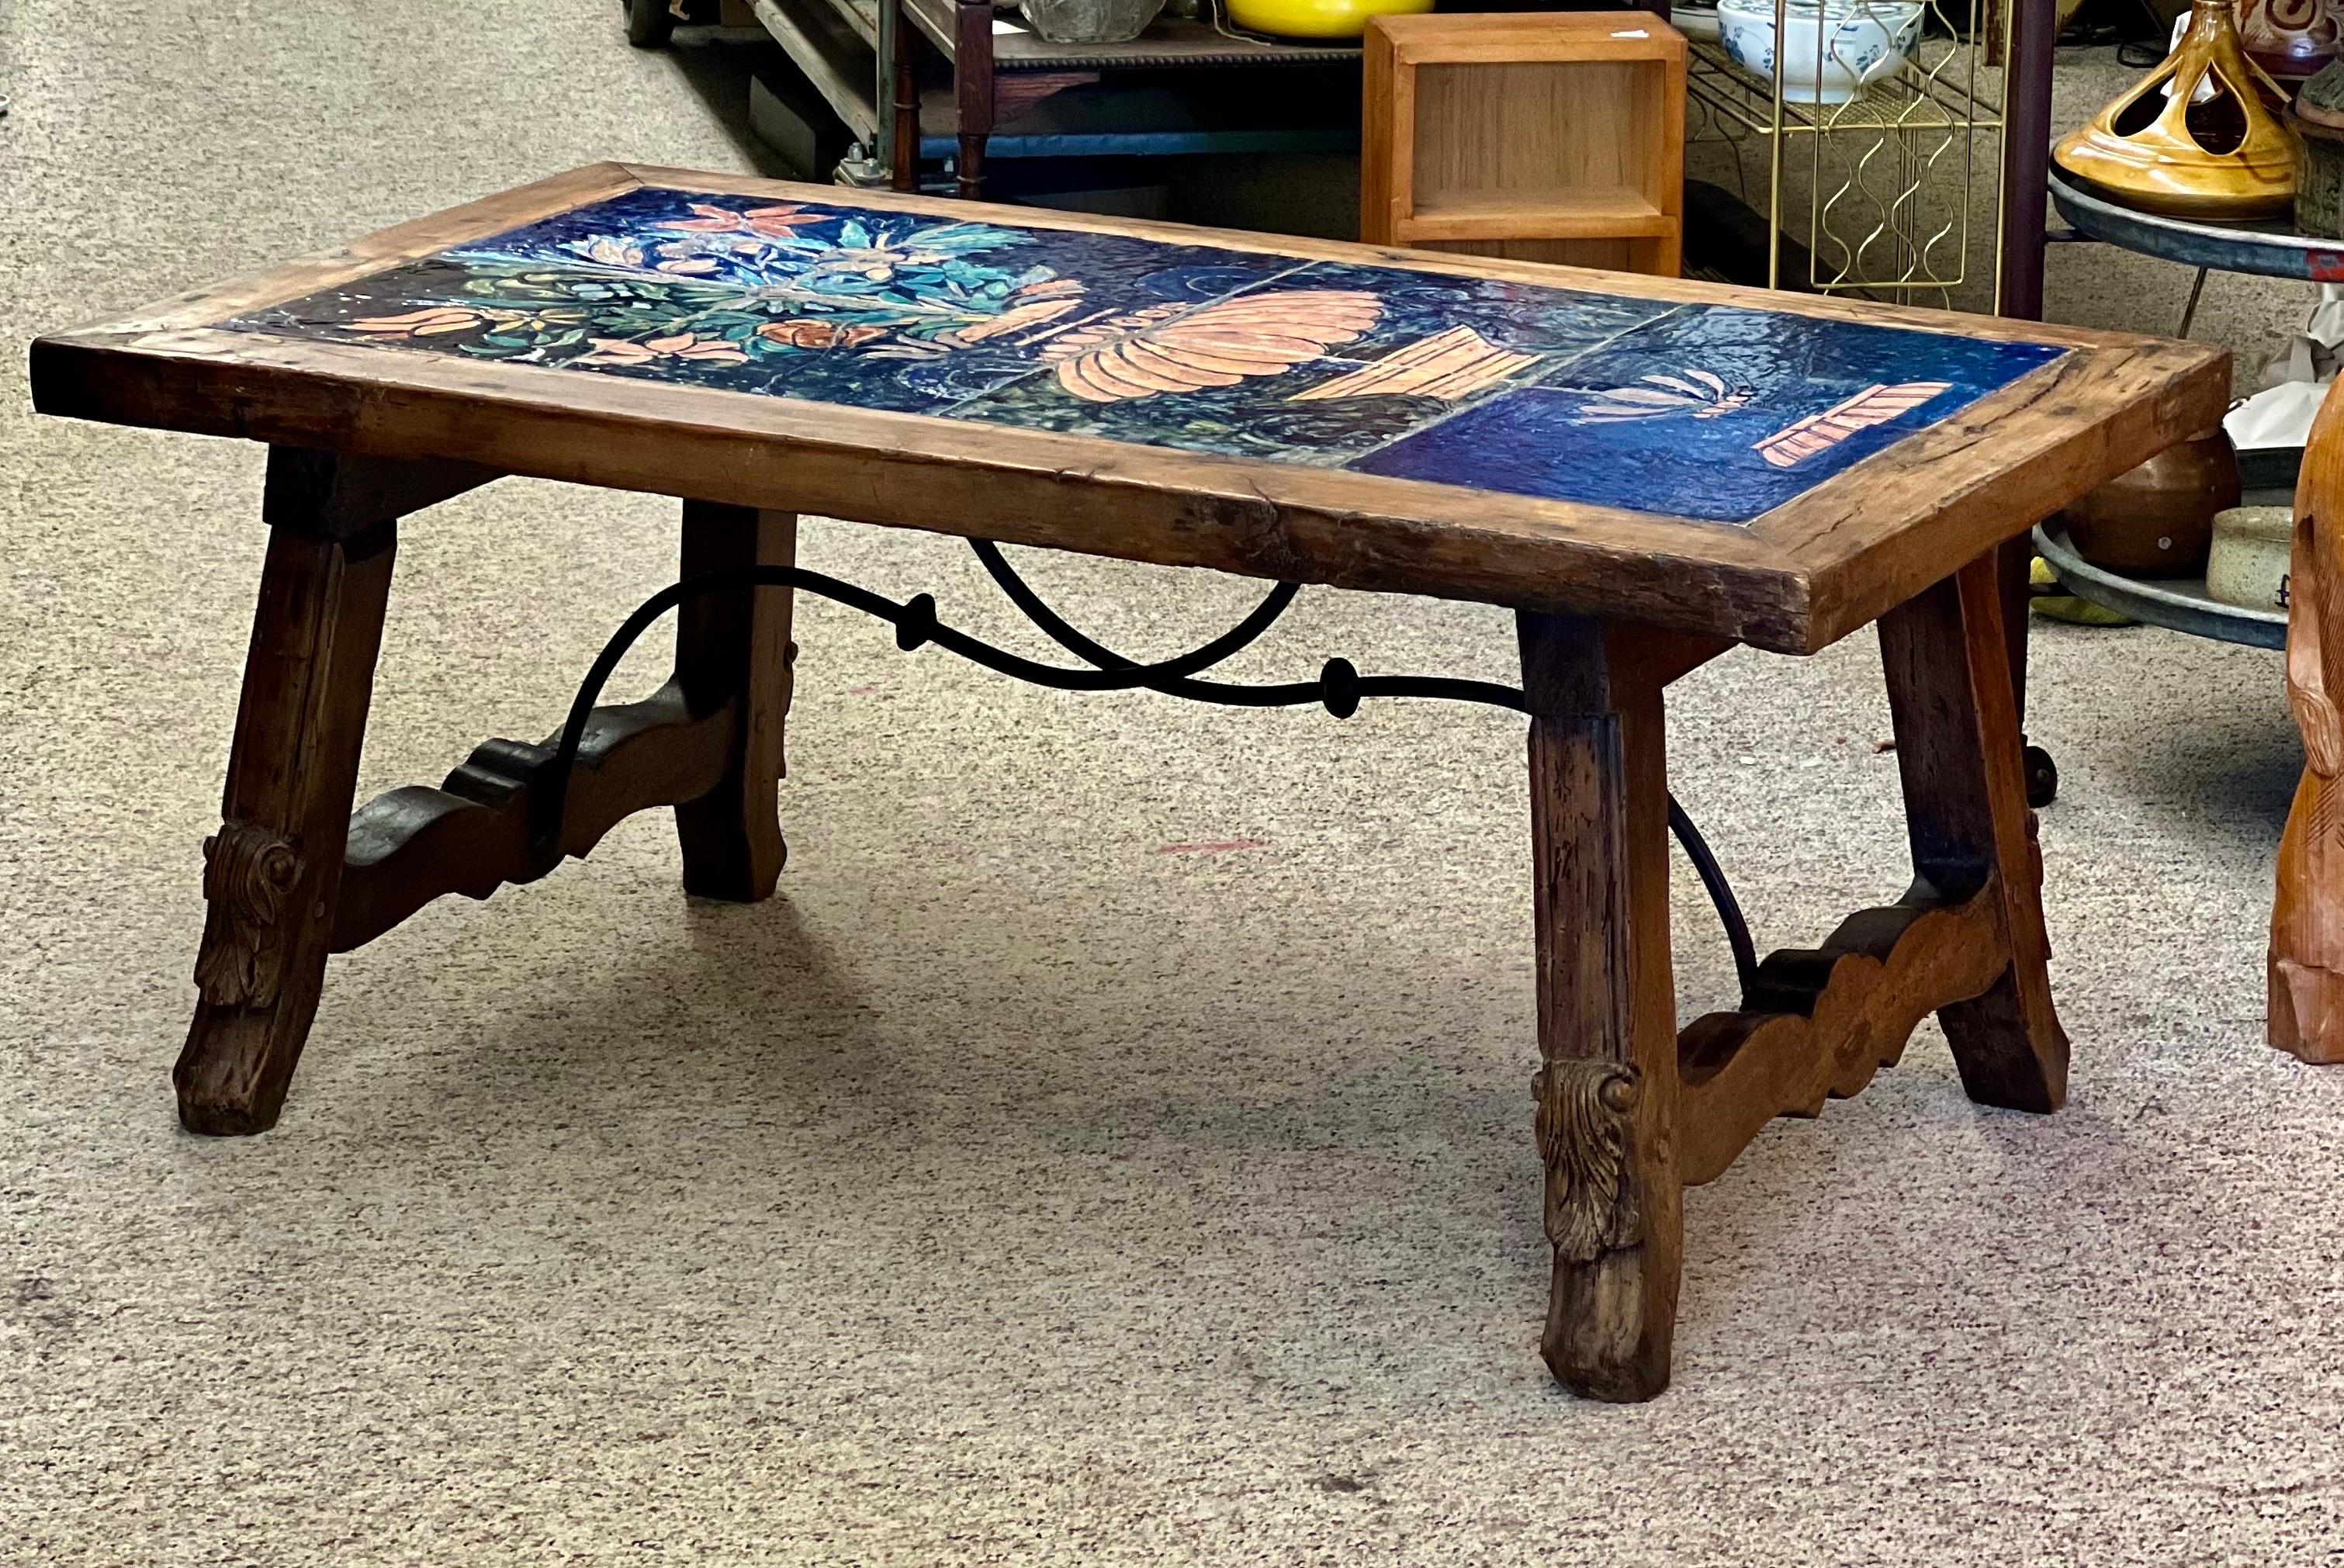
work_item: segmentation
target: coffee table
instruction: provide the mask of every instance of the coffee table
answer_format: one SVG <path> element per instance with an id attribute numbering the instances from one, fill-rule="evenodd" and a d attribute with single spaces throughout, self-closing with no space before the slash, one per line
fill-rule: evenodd
<path id="1" fill-rule="evenodd" d="M 2226 359 L 2198 345 L 1683 282 L 601 164 L 33 345 L 35 400 L 45 412 L 268 442 L 262 518 L 271 530 L 217 834 L 207 841 L 196 1016 L 175 1075 L 184 1124 L 201 1133 L 257 1133 L 276 1121 L 332 955 L 371 940 L 431 899 L 540 877 L 634 811 L 672 805 L 691 893 L 754 901 L 776 887 L 792 588 L 859 593 L 793 565 L 800 511 L 1270 579 L 1485 602 L 1517 612 L 1521 692 L 1328 667 L 1316 681 L 1260 689 L 1200 681 L 1207 655 L 1137 671 L 1061 625 L 1095 667 L 994 666 L 1068 685 L 1119 683 L 1243 703 L 1469 694 L 1527 711 L 1540 1065 L 1532 1090 L 1554 1275 L 1544 1355 L 1570 1388 L 1607 1400 L 1647 1399 L 1665 1386 L 1680 1270 L 1682 1186 L 1714 1179 L 1767 1120 L 1858 1091 L 1935 1010 L 1975 1100 L 2044 1112 L 2062 1101 L 2066 1047 L 2054 1011 L 1993 550 L 2059 506 L 2220 415 Z M 681 624 L 674 678 L 646 701 L 579 710 L 564 746 L 488 741 L 437 788 L 401 787 L 350 814 L 399 520 L 507 473 L 682 497 Z M 1737 1006 L 1674 1026 L 1662 701 L 1668 683 L 1734 643 L 1803 654 L 1878 622 L 1916 875 L 1905 895 L 1756 966 Z M 981 658 L 919 599 L 861 597 L 910 647 L 929 640 Z"/>

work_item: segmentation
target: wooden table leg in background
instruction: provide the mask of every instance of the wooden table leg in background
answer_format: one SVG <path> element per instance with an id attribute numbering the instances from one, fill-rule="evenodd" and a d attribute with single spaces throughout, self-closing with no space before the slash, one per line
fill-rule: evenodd
<path id="1" fill-rule="evenodd" d="M 2057 28 L 2056 0 L 2005 0 L 2009 47 L 2005 81 L 2006 120 L 2001 152 L 2002 218 L 1997 263 L 1996 315 L 2037 321 L 2043 318 L 2047 190 L 2052 135 L 2052 68 Z M 2007 657 L 2019 728 L 2024 732 L 2027 681 L 2028 602 L 2034 550 L 2031 536 L 2023 533 L 2002 545 L 1999 554 Z M 2056 796 L 2058 774 L 2049 751 L 2028 748 L 2026 776 L 2029 804 L 2046 805 Z M 2004 42 L 1999 15 L 1989 20 L 1990 51 Z"/>
<path id="2" fill-rule="evenodd" d="M 917 191 L 920 140 L 917 26 L 904 0 L 882 0 L 888 8 L 890 62 L 894 83 L 891 187 L 901 193 Z"/>
<path id="3" fill-rule="evenodd" d="M 675 682 L 688 712 L 700 718 L 738 703 L 740 713 L 724 780 L 706 795 L 675 806 L 686 890 L 695 895 L 740 902 L 759 901 L 772 895 L 787 854 L 778 820 L 777 784 L 783 775 L 783 725 L 791 697 L 795 647 L 790 641 L 793 593 L 787 587 L 760 587 L 691 600 L 679 608 Z M 683 504 L 682 576 L 726 567 L 793 564 L 798 519 L 792 513 L 690 501 Z"/>
<path id="4" fill-rule="evenodd" d="M 1998 548 L 1995 556 L 2007 671 L 2014 695 L 2014 713 L 2022 748 L 2022 778 L 2026 804 L 2039 808 L 2056 799 L 2058 776 L 2055 759 L 2046 748 L 2029 744 L 2025 729 L 2027 686 L 2033 564 L 2036 555 L 2031 534 L 2024 534 Z"/>
<path id="5" fill-rule="evenodd" d="M 1990 988 L 1938 1012 L 1968 1094 L 1981 1103 L 2041 1112 L 2054 1110 L 2064 1101 L 2068 1045 L 2053 1009 L 2047 970 L 2048 948 L 2040 899 L 2041 861 L 2025 792 L 2014 687 L 2008 672 L 2003 585 L 1996 552 L 1990 552 L 1881 619 L 1880 635 L 1916 875 L 1916 893 L 1946 904 L 1967 900 L 1993 885 L 2007 960 Z"/>
<path id="6" fill-rule="evenodd" d="M 1528 706 L 1539 1048 L 1535 1126 L 1545 1168 L 1544 1227 L 1553 1250 L 1551 1304 L 1542 1351 L 1556 1378 L 1578 1393 L 1612 1401 L 1651 1399 L 1667 1386 L 1681 1260 L 1682 1203 L 1673 1149 L 1678 1081 L 1669 929 L 1667 811 L 1661 680 L 1635 667 L 1633 635 L 1573 617 L 1523 612 L 1517 618 Z"/>
<path id="7" fill-rule="evenodd" d="M 2014 692 L 2016 719 L 2023 732 L 2025 716 L 2028 667 L 2027 659 L 2030 604 L 2033 594 L 2031 577 L 2036 552 L 2032 534 L 2023 534 L 1999 547 L 1995 555 L 2007 667 Z"/>
<path id="8" fill-rule="evenodd" d="M 532 802 L 556 744 L 486 740 L 437 787 L 403 785 L 369 802 L 354 817 L 330 950 L 342 953 L 366 944 L 440 895 L 488 899 L 501 886 L 541 879 L 566 858 L 584 858 L 616 823 L 641 810 L 674 806 L 688 894 L 746 902 L 770 896 L 785 856 L 776 803 L 795 648 L 789 641 L 792 594 L 785 587 L 740 588 L 690 601 L 680 608 L 675 674 L 641 701 L 603 703 L 591 713 L 561 808 L 557 855 L 544 855 L 531 839 Z M 682 572 L 687 574 L 725 566 L 793 564 L 796 519 L 790 513 L 688 501 L 683 508 Z"/>
<path id="9" fill-rule="evenodd" d="M 2001 146 L 2002 223 L 1997 260 L 1996 315 L 2037 321 L 2043 319 L 2047 190 L 2051 139 L 2053 58 L 2058 27 L 2056 0 L 2006 0 L 2009 46 L 2005 81 L 2006 121 Z M 2021 533 L 2000 548 L 2000 563 L 2007 660 L 2023 745 L 2026 701 L 2029 580 L 2035 553 L 2030 535 Z M 2025 760 L 2028 801 L 2036 806 L 2049 804 L 2058 789 L 2056 764 L 2046 748 L 2029 747 Z M 1998 26 L 1992 25 L 1991 48 L 2003 42 Z"/>

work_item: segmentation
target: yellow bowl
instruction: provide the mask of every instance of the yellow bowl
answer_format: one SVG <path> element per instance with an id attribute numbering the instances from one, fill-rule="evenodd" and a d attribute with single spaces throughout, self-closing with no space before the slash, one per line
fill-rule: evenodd
<path id="1" fill-rule="evenodd" d="M 1364 33 L 1368 19 L 1375 15 L 1423 14 L 1432 10 L 1436 0 L 1227 0 L 1229 21 L 1239 28 L 1279 36 L 1315 38 L 1357 38 Z"/>

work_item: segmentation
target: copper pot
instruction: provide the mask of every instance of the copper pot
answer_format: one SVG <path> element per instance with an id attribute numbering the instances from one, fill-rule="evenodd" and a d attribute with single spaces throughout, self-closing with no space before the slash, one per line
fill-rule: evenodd
<path id="1" fill-rule="evenodd" d="M 2240 504 L 2241 482 L 2236 450 L 2224 430 L 2218 426 L 2171 447 L 2067 506 L 2059 517 L 2078 553 L 2094 564 L 2128 576 L 2187 577 L 2202 574 L 2208 555 L 2214 513 Z"/>

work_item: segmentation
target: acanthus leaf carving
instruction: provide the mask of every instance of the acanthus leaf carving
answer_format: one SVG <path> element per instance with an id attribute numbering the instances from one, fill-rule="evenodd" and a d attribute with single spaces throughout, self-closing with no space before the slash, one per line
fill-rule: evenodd
<path id="1" fill-rule="evenodd" d="M 266 1007 L 276 999 L 283 961 L 283 934 L 280 924 L 285 900 L 298 880 L 300 865 L 294 845 L 269 829 L 232 821 L 204 843 L 207 924 L 194 976 L 204 1002 L 216 1007 Z"/>
<path id="2" fill-rule="evenodd" d="M 1637 1068 L 1608 1058 L 1550 1058 L 1533 1079 L 1536 1137 L 1548 1171 L 1543 1226 L 1559 1259 L 1585 1263 L 1642 1241 L 1642 1217 L 1632 1173 L 1632 1118 L 1642 1092 Z"/>

